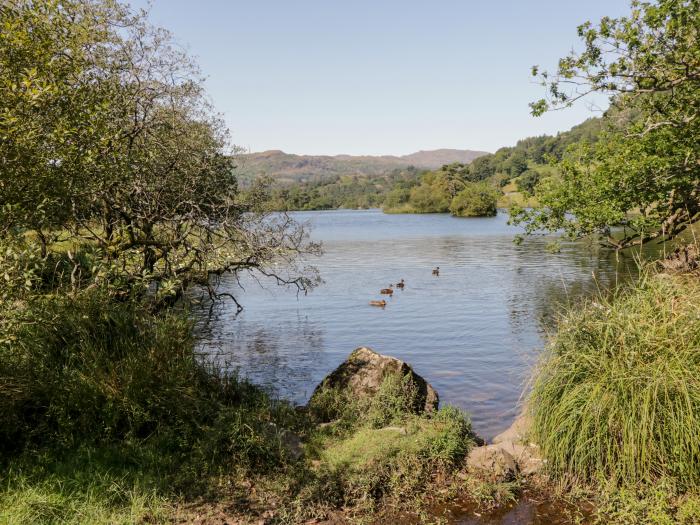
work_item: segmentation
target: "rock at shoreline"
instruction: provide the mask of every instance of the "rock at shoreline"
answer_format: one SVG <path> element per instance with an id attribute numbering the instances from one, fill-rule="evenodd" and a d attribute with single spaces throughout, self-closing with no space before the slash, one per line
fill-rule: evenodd
<path id="1" fill-rule="evenodd" d="M 541 473 L 545 461 L 541 456 L 540 449 L 536 444 L 529 442 L 528 437 L 532 422 L 530 417 L 525 410 L 514 422 L 510 428 L 495 437 L 492 444 L 473 448 L 467 460 L 468 468 L 491 480 L 498 481 L 510 481 L 517 475 L 526 476 L 533 476 Z"/>
<path id="2" fill-rule="evenodd" d="M 366 347 L 360 347 L 353 351 L 343 363 L 326 377 L 315 389 L 309 402 L 310 406 L 323 391 L 330 389 L 335 389 L 346 392 L 354 398 L 366 398 L 373 397 L 378 391 L 383 381 L 388 375 L 397 374 L 408 376 L 415 385 L 418 391 L 418 401 L 415 412 L 431 412 L 437 410 L 439 403 L 439 398 L 437 393 L 427 381 L 413 371 L 412 367 L 405 362 L 395 358 L 377 353 Z"/>
<path id="3" fill-rule="evenodd" d="M 467 458 L 467 466 L 470 471 L 474 472 L 491 481 L 500 482 L 512 481 L 517 475 L 518 471 L 518 467 L 513 456 L 499 445 L 485 445 L 471 450 Z"/>
<path id="4" fill-rule="evenodd" d="M 496 444 L 509 441 L 520 443 L 525 442 L 532 423 L 531 417 L 524 410 L 515 420 L 511 426 L 505 431 L 493 438 L 492 442 Z"/>
<path id="5" fill-rule="evenodd" d="M 696 244 L 690 244 L 685 246 L 677 248 L 673 253 L 658 262 L 662 270 L 667 273 L 686 273 L 696 271 L 700 268 L 700 250 Z"/>

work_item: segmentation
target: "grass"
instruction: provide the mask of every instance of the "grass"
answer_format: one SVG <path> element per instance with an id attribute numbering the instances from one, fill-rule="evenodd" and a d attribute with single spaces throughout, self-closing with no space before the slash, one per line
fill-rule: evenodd
<path id="1" fill-rule="evenodd" d="M 700 522 L 700 493 L 694 492 L 679 494 L 679 489 L 675 482 L 669 479 L 662 479 L 653 485 L 630 487 L 620 487 L 615 485 L 601 484 L 597 493 L 595 518 L 598 523 L 608 523 L 630 525 L 695 525 Z"/>
<path id="2" fill-rule="evenodd" d="M 533 417 L 533 437 L 541 447 L 552 473 L 559 478 L 586 487 L 598 507 L 600 523 L 696 523 L 700 522 L 700 367 L 700 282 L 696 277 L 643 273 L 637 285 L 608 297 L 600 297 L 564 315 L 537 370 L 529 403 Z"/>
<path id="3" fill-rule="evenodd" d="M 415 409 L 418 390 L 410 377 L 393 374 L 385 377 L 376 395 L 365 399 L 354 398 L 345 392 L 327 388 L 315 397 L 310 408 L 313 416 L 323 421 L 331 419 L 332 423 L 324 425 L 314 437 L 308 447 L 318 482 L 327 487 L 334 486 L 335 494 L 334 499 L 357 513 L 365 514 L 374 512 L 379 508 L 399 510 L 417 510 L 439 484 L 436 480 L 446 477 L 460 469 L 469 450 L 474 443 L 469 419 L 464 412 L 453 407 L 445 407 L 432 414 L 417 414 Z"/>
<path id="4" fill-rule="evenodd" d="M 83 524 L 100 524 L 167 523 L 172 507 L 169 501 L 154 488 L 152 480 L 141 479 L 140 471 L 128 468 L 121 462 L 117 463 L 111 462 L 98 451 L 83 451 L 62 457 L 59 462 L 53 457 L 43 454 L 38 457 L 26 457 L 16 461 L 3 472 L 0 494 L 0 523 L 13 524 Z"/>

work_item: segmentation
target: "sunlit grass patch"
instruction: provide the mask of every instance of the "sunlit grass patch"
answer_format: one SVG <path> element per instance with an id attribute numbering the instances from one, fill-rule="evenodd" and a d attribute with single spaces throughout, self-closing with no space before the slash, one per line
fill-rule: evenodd
<path id="1" fill-rule="evenodd" d="M 70 453 L 60 460 L 30 457 L 13 461 L 3 474 L 0 490 L 0 524 L 101 524 L 166 523 L 171 512 L 171 504 L 150 485 L 153 480 L 143 479 L 141 473 L 124 465 L 118 466 L 104 464 L 101 458 L 83 451 L 76 454 Z"/>

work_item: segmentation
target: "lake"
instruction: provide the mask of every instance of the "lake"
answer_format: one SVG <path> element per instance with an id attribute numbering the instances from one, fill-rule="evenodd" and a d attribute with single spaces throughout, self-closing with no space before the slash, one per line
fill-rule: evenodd
<path id="1" fill-rule="evenodd" d="M 341 210 L 290 214 L 312 228 L 312 238 L 323 242 L 324 255 L 312 262 L 318 267 L 325 282 L 306 296 L 267 282 L 263 288 L 253 279 L 242 279 L 244 290 L 232 279 L 222 281 L 222 291 L 231 291 L 246 308 L 238 316 L 230 301 L 200 320 L 201 350 L 222 365 L 296 403 L 305 403 L 316 385 L 357 347 L 365 346 L 406 361 L 438 390 L 442 404 L 459 405 L 471 414 L 474 431 L 488 440 L 508 427 L 517 414 L 521 397 L 545 338 L 562 306 L 606 289 L 633 273 L 634 263 L 629 258 L 616 260 L 615 255 L 585 243 L 562 242 L 559 254 L 547 253 L 546 246 L 553 238 L 531 237 L 518 246 L 512 239 L 521 230 L 508 224 L 505 212 L 493 218 L 455 218 L 445 214 L 387 215 L 378 210 Z M 396 291 L 384 309 L 369 306 L 369 300 L 380 299 L 379 290 L 404 278 L 406 289 Z M 440 266 L 440 276 L 432 276 L 433 267 Z"/>

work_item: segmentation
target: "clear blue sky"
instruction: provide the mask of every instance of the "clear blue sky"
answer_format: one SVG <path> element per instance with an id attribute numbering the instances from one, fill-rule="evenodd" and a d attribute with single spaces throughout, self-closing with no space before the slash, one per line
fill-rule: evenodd
<path id="1" fill-rule="evenodd" d="M 154 0 L 151 12 L 151 22 L 169 29 L 197 59 L 207 77 L 207 90 L 218 110 L 224 115 L 236 144 L 257 151 L 279 149 L 293 153 L 320 154 L 407 154 L 421 149 L 454 148 L 493 151 L 522 137 L 565 130 L 592 115 L 586 105 L 538 118 L 529 116 L 528 102 L 542 97 L 542 88 L 534 83 L 529 70 L 534 63 L 550 69 L 573 47 L 579 47 L 575 26 L 589 19 L 597 21 L 603 15 L 618 16 L 628 12 L 628 0 L 422 0 L 337 1 L 333 0 Z M 147 7 L 147 0 L 131 0 L 132 7 Z"/>

